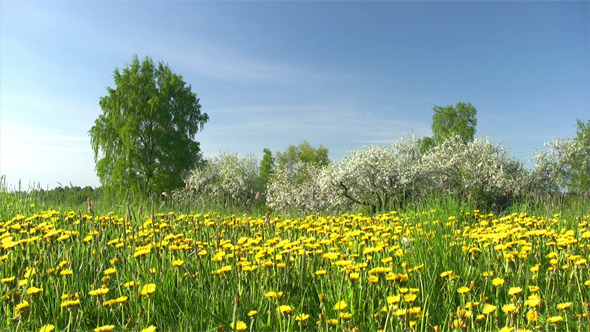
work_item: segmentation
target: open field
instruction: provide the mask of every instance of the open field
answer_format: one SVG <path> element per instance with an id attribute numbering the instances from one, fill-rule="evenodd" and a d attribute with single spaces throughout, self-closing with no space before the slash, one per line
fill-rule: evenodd
<path id="1" fill-rule="evenodd" d="M 108 214 L 95 216 L 71 211 L 40 210 L 28 205 L 24 211 L 0 218 L 1 309 L 4 314 L 0 330 L 36 331 L 40 330 L 71 331 L 85 330 L 170 331 L 243 331 L 333 331 L 420 330 L 437 331 L 538 329 L 573 331 L 589 329 L 590 270 L 590 215 L 535 215 L 512 213 L 502 216 L 473 211 L 435 209 L 423 211 L 392 212 L 371 216 L 344 214 L 336 216 L 313 215 L 297 218 L 238 215 L 161 213 L 153 215 L 131 211 L 125 215 Z"/>

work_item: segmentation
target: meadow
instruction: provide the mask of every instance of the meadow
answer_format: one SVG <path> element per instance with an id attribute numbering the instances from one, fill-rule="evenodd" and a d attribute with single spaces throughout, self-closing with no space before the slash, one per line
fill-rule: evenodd
<path id="1" fill-rule="evenodd" d="M 432 202 L 423 206 L 389 211 L 378 214 L 346 213 L 335 215 L 312 214 L 307 216 L 224 212 L 180 213 L 168 206 L 141 209 L 123 208 L 123 213 L 90 211 L 78 207 L 55 210 L 31 200 L 9 200 L 4 197 L 0 211 L 0 231 L 1 307 L 4 317 L 0 323 L 0 330 L 23 331 L 411 331 L 525 330 L 578 331 L 590 329 L 590 270 L 590 209 L 588 203 L 531 209 L 517 206 L 499 214 L 476 210 L 455 202 Z"/>

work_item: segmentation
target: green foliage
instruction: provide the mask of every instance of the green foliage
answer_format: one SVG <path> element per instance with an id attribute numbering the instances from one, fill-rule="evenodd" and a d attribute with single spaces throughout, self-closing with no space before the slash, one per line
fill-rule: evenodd
<path id="1" fill-rule="evenodd" d="M 272 153 L 269 148 L 264 148 L 263 152 L 263 156 L 260 167 L 259 175 L 259 179 L 262 185 L 264 190 L 266 190 L 269 179 L 273 171 L 274 161 L 274 157 L 273 159 Z"/>
<path id="2" fill-rule="evenodd" d="M 297 146 L 291 145 L 283 152 L 276 152 L 276 161 L 279 169 L 287 169 L 289 174 L 293 177 L 296 183 L 301 183 L 309 180 L 309 173 L 306 167 L 312 165 L 322 167 L 328 165 L 330 162 L 328 155 L 329 150 L 321 144 L 318 148 L 314 148 L 308 141 L 304 140 Z"/>
<path id="3" fill-rule="evenodd" d="M 433 108 L 434 113 L 432 126 L 433 138 L 427 137 L 423 138 L 421 142 L 421 151 L 424 152 L 444 141 L 448 138 L 454 135 L 458 135 L 464 143 L 468 143 L 474 139 L 476 131 L 477 119 L 477 109 L 470 103 L 458 102 L 455 106 L 451 105 L 444 107 L 435 105 Z"/>
<path id="4" fill-rule="evenodd" d="M 581 120 L 577 119 L 577 135 L 572 139 L 576 148 L 576 153 L 573 154 L 571 160 L 571 173 L 570 187 L 577 189 L 578 192 L 590 192 L 590 119 L 585 125 Z"/>
<path id="5" fill-rule="evenodd" d="M 161 62 L 157 65 L 148 56 L 140 63 L 138 57 L 134 56 L 132 63 L 122 70 L 115 69 L 114 74 L 115 88 L 107 88 L 108 94 L 100 99 L 101 113 L 89 133 L 95 156 L 97 174 L 106 191 L 112 194 L 132 193 L 143 197 L 182 186 L 184 174 L 200 160 L 200 144 L 194 140 L 196 134 L 208 120 L 208 115 L 201 112 L 201 106 L 197 97 L 179 75 L 173 73 L 168 65 Z"/>

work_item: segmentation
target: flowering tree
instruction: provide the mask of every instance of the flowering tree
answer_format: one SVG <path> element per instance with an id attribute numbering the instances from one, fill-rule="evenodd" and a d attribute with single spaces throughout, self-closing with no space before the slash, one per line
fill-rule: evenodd
<path id="1" fill-rule="evenodd" d="M 261 194 L 261 188 L 258 177 L 258 161 L 254 156 L 250 155 L 241 158 L 236 154 L 228 154 L 222 153 L 206 163 L 205 165 L 192 170 L 187 178 L 185 192 L 176 192 L 176 196 L 186 195 L 186 188 L 191 192 L 190 198 L 203 201 L 209 200 L 243 206 L 256 200 Z"/>
<path id="2" fill-rule="evenodd" d="M 321 174 L 326 171 L 327 166 L 312 164 L 300 163 L 294 168 L 308 176 L 303 180 L 298 178 L 292 174 L 293 168 L 287 167 L 283 167 L 276 170 L 269 183 L 266 194 L 266 202 L 269 207 L 276 210 L 282 211 L 305 212 L 318 212 L 333 209 L 338 205 L 333 199 L 332 195 L 322 181 L 326 177 Z"/>
<path id="3" fill-rule="evenodd" d="M 422 172 L 419 160 L 419 142 L 414 136 L 408 139 L 396 141 L 392 146 L 382 146 L 374 145 L 353 151 L 339 163 L 334 165 L 330 173 L 325 172 L 323 182 L 331 188 L 328 192 L 332 192 L 349 205 L 370 207 L 373 212 L 383 208 L 392 203 L 398 204 L 407 198 L 411 197 L 418 189 Z"/>
<path id="4" fill-rule="evenodd" d="M 478 205 L 489 206 L 495 204 L 500 200 L 520 190 L 525 173 L 522 164 L 510 157 L 509 149 L 499 144 L 492 144 L 489 138 L 478 138 L 466 144 L 460 136 L 451 136 L 424 155 L 422 161 L 430 181 L 429 187 L 437 193 L 446 193 L 459 198 L 466 198 Z"/>

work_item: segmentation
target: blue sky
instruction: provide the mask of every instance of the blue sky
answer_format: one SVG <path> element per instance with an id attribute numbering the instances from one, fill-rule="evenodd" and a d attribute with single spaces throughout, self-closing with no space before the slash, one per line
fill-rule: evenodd
<path id="1" fill-rule="evenodd" d="M 50 188 L 58 185 L 99 186 L 87 133 L 100 113 L 99 98 L 106 95 L 106 86 L 114 87 L 113 71 L 130 63 L 134 54 L 165 62 L 191 86 L 211 119 L 197 136 L 206 158 L 225 152 L 261 156 L 265 147 L 277 152 L 305 140 L 316 146 L 322 144 L 330 149 L 330 159 L 340 161 L 348 152 L 369 144 L 389 144 L 408 131 L 419 136 L 431 136 L 432 106 L 471 102 L 478 110 L 477 136 L 488 136 L 510 147 L 512 156 L 524 161 L 547 141 L 575 134 L 576 119 L 590 120 L 590 1 L 550 2 L 326 2 L 66 1 L 4 1 L 0 1 L 0 172 L 11 186 L 21 180 L 25 188 L 34 183 Z"/>

